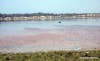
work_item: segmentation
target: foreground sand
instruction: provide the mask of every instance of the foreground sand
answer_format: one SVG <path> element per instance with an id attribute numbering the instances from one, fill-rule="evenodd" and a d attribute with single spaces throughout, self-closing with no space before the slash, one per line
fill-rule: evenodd
<path id="1" fill-rule="evenodd" d="M 0 35 L 0 51 L 7 52 L 7 51 L 10 52 L 25 52 L 30 51 L 28 52 L 33 51 L 40 51 L 55 50 L 91 50 L 98 49 L 96 50 L 100 49 L 100 26 L 63 26 L 63 28 L 55 29 L 46 29 L 30 28 L 24 28 L 24 30 L 23 30 L 18 33 L 11 34 L 7 36 Z M 21 32 L 24 34 L 19 33 Z"/>

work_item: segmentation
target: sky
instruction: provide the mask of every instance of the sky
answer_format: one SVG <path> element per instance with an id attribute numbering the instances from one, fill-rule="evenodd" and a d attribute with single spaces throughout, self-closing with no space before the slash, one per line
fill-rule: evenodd
<path id="1" fill-rule="evenodd" d="M 40 12 L 47 13 L 100 13 L 100 0 L 0 0 L 0 13 L 11 13 L 9 14 L 14 13 L 36 13 Z"/>

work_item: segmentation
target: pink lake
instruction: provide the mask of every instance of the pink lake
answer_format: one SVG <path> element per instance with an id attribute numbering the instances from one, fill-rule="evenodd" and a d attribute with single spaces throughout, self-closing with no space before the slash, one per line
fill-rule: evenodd
<path id="1" fill-rule="evenodd" d="M 92 19 L 90 20 L 91 19 L 85 20 L 87 19 L 82 20 L 78 19 L 79 20 L 73 19 L 75 20 L 65 20 L 49 21 L 28 21 L 12 22 L 0 22 L 0 51 L 3 52 L 27 52 L 40 51 L 57 50 L 84 50 L 84 49 L 86 50 L 91 49 L 89 50 L 94 49 L 100 49 L 100 19 L 94 20 L 96 19 Z M 58 23 L 58 21 L 61 21 L 61 23 Z"/>

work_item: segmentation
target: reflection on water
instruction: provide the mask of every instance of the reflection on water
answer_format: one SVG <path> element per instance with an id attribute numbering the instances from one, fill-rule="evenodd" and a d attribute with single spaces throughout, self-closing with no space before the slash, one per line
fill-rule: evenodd
<path id="1" fill-rule="evenodd" d="M 23 31 L 25 29 L 31 28 L 36 29 L 51 29 L 60 28 L 66 26 L 70 26 L 75 25 L 73 26 L 78 25 L 83 25 L 87 26 L 85 25 L 92 26 L 100 26 L 100 20 L 94 20 L 96 19 L 92 20 L 62 20 L 64 21 L 58 20 L 62 22 L 60 23 L 57 22 L 59 21 L 24 21 L 16 22 L 18 21 L 14 22 L 1 22 L 0 25 L 0 34 L 7 34 L 16 33 L 20 31 Z M 22 33 L 23 32 L 21 32 L 21 33 Z"/>
<path id="2" fill-rule="evenodd" d="M 5 50 L 25 50 L 25 48 L 31 51 L 33 49 L 39 49 L 39 46 L 44 46 L 40 44 L 44 44 L 46 43 L 42 43 L 46 40 L 56 40 L 56 42 L 55 41 L 54 46 L 55 46 L 57 45 L 55 43 L 57 43 L 58 43 L 57 46 L 62 42 L 59 40 L 65 40 L 68 42 L 63 42 L 66 43 L 73 43 L 68 41 L 75 40 L 77 40 L 78 41 L 82 39 L 83 40 L 89 40 L 87 41 L 91 40 L 93 44 L 94 43 L 95 43 L 93 47 L 100 47 L 100 46 L 98 46 L 100 38 L 99 39 L 100 33 L 100 19 L 81 19 L 83 20 L 78 19 L 74 19 L 72 20 L 65 20 L 49 21 L 22 21 L 6 22 L 0 22 L 0 49 L 1 51 Z M 73 46 L 77 46 L 80 47 L 84 46 L 84 44 L 78 45 L 78 43 L 81 43 L 79 42 L 73 42 L 77 44 L 76 45 L 73 45 L 73 44 L 70 46 L 69 47 L 73 48 Z M 58 46 L 63 48 L 64 48 L 68 45 L 61 44 L 65 46 Z M 33 43 L 34 44 L 29 45 L 27 44 L 29 43 Z M 36 40 L 35 44 L 33 41 L 33 40 Z M 52 41 L 50 45 L 52 45 L 53 43 L 53 41 Z M 43 39 L 43 38 L 47 37 L 47 39 Z M 50 49 L 54 49 L 52 46 Z M 48 48 L 46 47 L 40 47 L 43 48 Z M 12 44 L 11 44 L 8 42 L 12 42 Z M 18 49 L 19 45 L 21 47 Z M 61 21 L 61 23 L 58 22 Z M 83 42 L 85 41 L 80 41 Z M 43 41 L 41 40 L 45 40 Z M 54 47 L 56 48 L 58 48 L 56 47 Z M 85 36 L 86 35 L 88 36 Z M 38 41 L 40 42 L 37 42 Z"/>

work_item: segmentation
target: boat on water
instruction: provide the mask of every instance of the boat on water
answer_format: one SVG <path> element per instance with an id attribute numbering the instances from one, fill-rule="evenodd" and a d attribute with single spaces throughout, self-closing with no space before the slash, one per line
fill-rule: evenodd
<path id="1" fill-rule="evenodd" d="M 60 21 L 57 23 L 61 23 L 61 21 Z"/>

